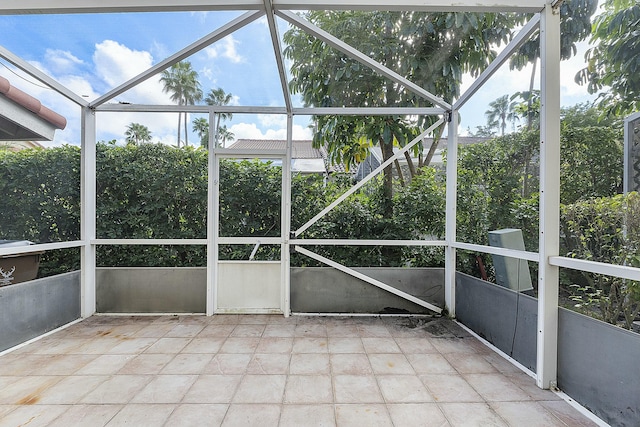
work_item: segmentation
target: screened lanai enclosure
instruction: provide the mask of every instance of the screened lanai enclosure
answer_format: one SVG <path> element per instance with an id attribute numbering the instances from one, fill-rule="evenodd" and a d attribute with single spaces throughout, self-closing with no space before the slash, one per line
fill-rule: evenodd
<path id="1" fill-rule="evenodd" d="M 54 100 L 52 108 L 74 112 L 65 117 L 77 134 L 64 136 L 71 167 L 52 154 L 44 162 L 57 171 L 55 182 L 11 182 L 13 171 L 0 170 L 5 199 L 10 193 L 38 201 L 39 207 L 60 207 L 59 214 L 37 218 L 21 209 L 29 203 L 4 204 L 2 238 L 15 244 L 0 246 L 0 256 L 10 269 L 17 259 L 35 254 L 58 262 L 53 272 L 41 271 L 40 278 L 0 287 L 0 349 L 9 357 L 30 347 L 23 344 L 57 329 L 87 324 L 93 331 L 117 317 L 150 326 L 150 319 L 200 318 L 207 322 L 231 318 L 243 329 L 243 318 L 299 322 L 317 318 L 325 330 L 340 322 L 359 330 L 358 318 L 407 319 L 414 327 L 447 319 L 463 332 L 445 337 L 475 336 L 535 379 L 538 388 L 554 390 L 592 418 L 554 418 L 558 425 L 601 423 L 589 411 L 612 425 L 640 424 L 639 373 L 640 338 L 638 334 L 560 307 L 560 275 L 577 271 L 632 283 L 640 279 L 640 268 L 561 255 L 560 248 L 561 1 L 464 0 L 453 3 L 434 0 L 371 1 L 269 0 L 144 0 L 66 1 L 24 0 L 0 6 L 0 17 L 20 16 L 20 24 L 0 37 L 0 57 L 14 85 L 26 78 L 38 84 L 31 95 Z M 539 138 L 534 141 L 539 166 L 530 172 L 539 187 L 528 234 L 515 225 L 492 231 L 475 218 L 485 214 L 473 197 L 483 184 L 466 185 L 471 178 L 459 172 L 459 124 L 474 113 L 473 98 L 528 44 L 539 46 Z M 50 29 L 78 40 L 95 30 L 81 24 L 83 17 L 105 16 L 104 29 L 131 32 L 144 43 L 153 43 L 154 35 L 136 32 L 141 19 L 156 20 L 159 34 L 173 13 L 196 21 L 215 14 L 222 23 L 191 39 L 181 36 L 153 53 L 142 70 L 105 78 L 100 88 L 90 88 L 58 69 L 46 69 L 33 58 L 20 57 L 8 45 L 29 43 L 41 17 L 51 15 L 60 19 L 60 28 Z M 334 176 L 317 180 L 317 188 L 335 185 L 340 189 L 331 199 L 301 195 L 314 194 L 291 169 L 293 142 L 309 124 L 341 123 L 343 132 L 355 131 L 357 121 L 384 124 L 361 140 L 388 140 L 381 165 L 357 183 Z M 396 41 L 390 36 L 392 26 L 408 25 L 420 14 L 436 14 L 451 20 L 450 33 L 444 33 L 440 49 L 456 50 L 446 44 L 483 19 L 485 34 L 494 34 L 495 45 L 477 48 L 492 51 L 469 74 L 472 81 L 447 100 L 435 94 L 448 84 L 439 65 L 405 67 L 370 57 L 377 36 L 387 45 L 402 45 L 399 56 L 429 57 L 436 46 L 414 46 L 408 33 Z M 439 138 L 444 162 L 434 163 L 427 177 L 442 183 L 441 204 L 422 196 L 430 191 L 413 184 L 404 187 L 402 196 L 418 231 L 410 233 L 397 227 L 374 232 L 377 238 L 340 237 L 340 230 L 386 219 L 382 213 L 356 216 L 342 204 L 379 190 L 413 158 L 435 153 L 425 141 Z M 245 43 L 269 48 L 252 51 L 250 64 L 238 58 L 235 67 L 252 68 L 229 92 L 244 94 L 236 102 L 188 102 L 163 94 L 159 79 L 169 80 L 174 66 L 200 58 L 215 64 L 234 55 L 233 36 L 258 27 L 264 36 Z M 270 147 L 267 140 L 260 149 L 233 149 L 220 142 L 220 121 L 230 117 L 280 122 L 287 149 Z M 122 144 L 100 140 L 114 122 L 146 121 L 178 123 L 177 148 L 169 150 L 161 144 Z M 317 11 L 358 13 L 397 12 L 399 18 L 385 29 L 372 19 L 365 42 L 346 31 L 342 39 L 307 18 Z M 481 258 L 492 259 L 497 284 L 461 271 L 463 263 Z M 181 138 L 196 137 L 186 117 L 201 121 L 207 129 L 199 133 L 203 149 L 180 148 Z M 414 130 L 405 140 L 384 137 L 386 123 L 404 121 Z M 519 23 L 511 35 L 485 17 L 505 13 Z M 335 69 L 319 69 L 314 56 L 320 51 L 334 57 Z M 37 238 L 18 231 L 27 220 L 48 231 Z M 145 225 L 134 216 L 144 208 L 163 211 Z M 44 197 L 64 187 L 77 196 L 75 201 Z M 181 179 L 168 178 L 168 161 L 179 162 Z M 0 415 L 15 409 L 16 402 L 0 398 Z M 439 213 L 440 223 L 414 216 L 420 211 Z M 345 95 L 341 100 L 328 92 L 333 81 Z M 202 71 L 234 74 L 218 64 Z M 162 266 L 145 263 L 158 256 L 171 260 Z M 99 43 L 100 48 L 122 49 L 117 41 Z M 343 253 L 360 255 L 356 263 L 343 262 Z M 266 96 L 267 80 L 277 89 L 277 97 Z M 465 239 L 473 233 L 483 236 L 483 244 Z M 71 55 L 57 65 L 83 62 Z M 117 158 L 112 154 L 117 148 L 131 157 Z M 400 253 L 412 255 L 393 262 L 387 260 Z M 303 92 L 304 86 L 318 89 L 313 96 Z M 179 194 L 180 199 L 168 200 L 166 194 Z M 250 180 L 263 173 L 270 179 Z M 43 41 L 33 36 L 34 49 Z M 96 64 L 106 58 L 93 54 Z M 240 175 L 240 164 L 250 172 Z M 25 160 L 21 168 L 35 167 Z M 44 338 L 53 344 L 55 334 Z"/>

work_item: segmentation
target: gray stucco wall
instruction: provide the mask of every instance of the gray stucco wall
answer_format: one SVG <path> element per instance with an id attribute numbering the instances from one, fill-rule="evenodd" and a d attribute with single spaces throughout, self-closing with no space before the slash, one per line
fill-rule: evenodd
<path id="1" fill-rule="evenodd" d="M 563 308 L 559 308 L 558 329 L 558 386 L 565 393 L 612 426 L 640 426 L 640 335 Z M 501 350 L 535 372 L 536 352 L 537 300 L 522 294 L 518 300 L 515 292 L 461 273 L 456 274 L 456 316 L 458 320 Z M 516 327 L 516 306 L 518 315 L 518 322 Z"/>
<path id="2" fill-rule="evenodd" d="M 456 318 L 479 335 L 532 371 L 536 371 L 536 358 L 537 300 L 531 297 L 462 273 L 456 273 Z"/>
<path id="3" fill-rule="evenodd" d="M 80 271 L 72 272 L 3 287 L 0 288 L 0 351 L 13 347 L 80 318 Z"/>
<path id="4" fill-rule="evenodd" d="M 202 267 L 175 268 L 165 267 L 114 267 L 112 268 L 97 268 L 96 273 L 96 305 L 98 313 L 206 313 L 206 268 Z"/>
<path id="5" fill-rule="evenodd" d="M 327 267 L 303 267 L 291 269 L 291 310 L 297 313 L 406 313 L 423 314 L 434 313 L 427 309 L 333 268 Z M 444 307 L 444 270 L 440 268 L 353 268 L 355 270 L 439 307 Z"/>
<path id="6" fill-rule="evenodd" d="M 640 426 L 640 335 L 568 310 L 561 308 L 559 312 L 559 326 L 558 371 L 558 386 L 574 399 L 612 426 Z"/>

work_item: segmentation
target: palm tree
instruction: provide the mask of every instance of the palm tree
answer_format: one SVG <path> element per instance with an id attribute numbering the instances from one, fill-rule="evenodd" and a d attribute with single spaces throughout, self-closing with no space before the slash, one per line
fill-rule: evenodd
<path id="1" fill-rule="evenodd" d="M 202 92 L 200 84 L 198 80 L 198 73 L 193 70 L 189 61 L 181 61 L 171 66 L 168 70 L 164 70 L 161 74 L 160 80 L 164 85 L 163 92 L 171 94 L 171 100 L 178 103 L 178 105 L 192 105 L 202 99 Z M 187 114 L 185 111 L 184 115 L 185 119 L 184 123 L 185 145 L 188 145 L 187 118 Z M 177 146 L 180 147 L 180 132 L 182 113 L 179 113 L 178 124 L 178 133 Z"/>
<path id="2" fill-rule="evenodd" d="M 197 133 L 197 134 L 200 139 L 200 143 L 203 148 L 208 148 L 209 132 L 209 124 L 207 118 L 197 118 L 192 121 L 193 126 L 192 130 Z"/>
<path id="3" fill-rule="evenodd" d="M 151 141 L 151 133 L 147 127 L 141 124 L 137 123 L 130 123 L 127 127 L 125 134 L 127 143 L 127 145 L 138 145 L 142 143 L 146 143 Z"/>
<path id="4" fill-rule="evenodd" d="M 221 87 L 216 89 L 211 89 L 205 99 L 206 104 L 213 106 L 223 106 L 229 104 L 233 98 L 232 94 L 227 94 Z M 216 113 L 215 135 L 215 145 L 218 146 L 220 145 L 220 124 L 221 120 L 224 121 L 232 118 L 232 113 Z"/>
<path id="5" fill-rule="evenodd" d="M 504 136 L 507 122 L 513 122 L 518 118 L 517 113 L 514 112 L 514 107 L 515 103 L 510 103 L 509 95 L 504 95 L 489 103 L 490 109 L 485 112 L 487 122 L 490 127 L 498 127 L 502 130 L 500 134 Z"/>
<path id="6" fill-rule="evenodd" d="M 232 141 L 235 137 L 235 135 L 230 131 L 228 129 L 225 124 L 218 129 L 218 130 L 217 134 L 218 140 L 221 144 L 223 148 L 225 146 L 227 141 Z"/>

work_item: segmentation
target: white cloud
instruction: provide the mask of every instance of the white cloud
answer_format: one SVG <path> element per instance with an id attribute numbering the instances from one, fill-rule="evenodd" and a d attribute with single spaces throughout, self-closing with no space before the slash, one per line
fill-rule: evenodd
<path id="1" fill-rule="evenodd" d="M 45 60 L 49 68 L 54 72 L 58 74 L 65 74 L 75 72 L 77 72 L 77 67 L 86 64 L 82 60 L 73 55 L 72 52 L 55 49 L 47 49 L 45 53 Z"/>
<path id="2" fill-rule="evenodd" d="M 239 42 L 232 36 L 234 35 L 229 35 L 211 46 L 207 47 L 205 50 L 205 52 L 209 58 L 213 59 L 218 58 L 225 58 L 229 60 L 233 63 L 240 63 L 245 61 L 244 57 L 241 56 L 237 51 L 236 47 Z"/>

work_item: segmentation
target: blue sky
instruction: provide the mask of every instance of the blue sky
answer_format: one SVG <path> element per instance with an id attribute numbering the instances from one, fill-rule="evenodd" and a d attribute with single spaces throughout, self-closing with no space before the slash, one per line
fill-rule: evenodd
<path id="1" fill-rule="evenodd" d="M 137 13 L 133 14 L 0 16 L 0 44 L 44 71 L 63 84 L 89 100 L 94 99 L 214 30 L 240 14 L 232 12 L 203 13 Z M 262 18 L 189 58 L 200 79 L 204 91 L 219 87 L 234 95 L 233 103 L 238 105 L 279 106 L 284 105 L 266 20 Z M 177 114 L 163 114 L 103 113 L 98 115 L 98 140 L 123 140 L 126 127 L 130 122 L 139 122 L 150 128 L 155 141 L 176 144 Z M 502 95 L 528 89 L 530 69 L 511 73 L 505 65 L 462 111 L 461 133 L 485 124 L 484 114 L 490 102 Z M 80 136 L 79 109 L 70 102 L 49 90 L 28 82 L 33 78 L 19 78 L 6 67 L 0 67 L 0 74 L 10 80 L 13 85 L 42 100 L 44 104 L 67 117 L 69 123 L 65 131 L 58 131 L 53 145 L 78 144 Z M 237 138 L 261 138 L 276 139 L 285 137 L 285 116 L 235 115 L 227 125 Z M 574 74 L 584 66 L 583 53 L 587 45 L 583 43 L 577 56 L 562 63 L 562 105 L 571 105 L 591 99 L 586 90 L 573 82 Z M 162 85 L 156 77 L 116 98 L 120 102 L 159 104 L 170 103 L 168 95 L 162 92 Z M 307 118 L 299 117 L 294 125 L 294 138 L 311 138 L 311 133 L 307 126 Z M 466 78 L 462 90 L 471 84 L 472 78 Z M 189 143 L 196 143 L 196 136 L 191 133 Z"/>

